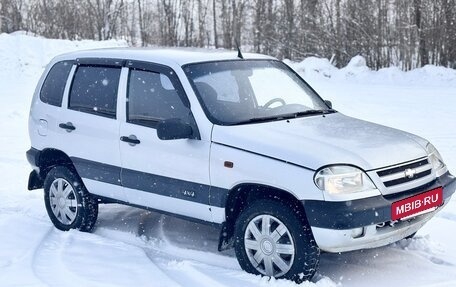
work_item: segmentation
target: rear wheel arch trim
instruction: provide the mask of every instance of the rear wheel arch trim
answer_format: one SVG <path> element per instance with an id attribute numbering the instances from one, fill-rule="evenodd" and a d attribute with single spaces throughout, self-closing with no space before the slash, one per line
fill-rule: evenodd
<path id="1" fill-rule="evenodd" d="M 73 162 L 70 157 L 66 153 L 61 150 L 53 148 L 46 148 L 38 152 L 40 153 L 37 162 L 37 166 L 39 169 L 39 176 L 44 180 L 48 172 L 54 167 L 59 165 L 66 166 L 75 170 L 76 170 Z"/>

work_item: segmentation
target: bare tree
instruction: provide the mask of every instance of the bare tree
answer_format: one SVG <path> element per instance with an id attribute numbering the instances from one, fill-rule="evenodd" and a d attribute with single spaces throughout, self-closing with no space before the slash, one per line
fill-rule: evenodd
<path id="1" fill-rule="evenodd" d="M 182 4 L 183 6 L 182 13 L 182 17 L 184 29 L 184 46 L 192 46 L 193 44 L 194 19 L 193 14 L 194 4 L 194 0 L 189 0 L 191 1 L 186 1 Z"/>
<path id="2" fill-rule="evenodd" d="M 197 0 L 198 14 L 198 45 L 199 47 L 203 47 L 205 42 L 206 21 L 208 6 L 208 0 L 206 0 L 203 4 L 203 0 Z"/>
<path id="3" fill-rule="evenodd" d="M 285 58 L 291 59 L 293 50 L 293 43 L 294 43 L 293 39 L 296 34 L 295 31 L 295 11 L 294 0 L 284 0 L 284 11 L 283 11 L 285 23 L 284 24 L 284 44 L 282 50 L 282 56 Z"/>
<path id="4" fill-rule="evenodd" d="M 159 15 L 160 15 L 159 19 L 161 19 L 160 24 L 161 30 L 160 28 L 161 44 L 167 46 L 174 46 L 178 45 L 178 24 L 180 20 L 179 0 L 161 0 L 159 7 L 158 5 L 159 11 Z"/>
<path id="5" fill-rule="evenodd" d="M 422 12 L 422 6 L 421 8 L 422 3 L 421 0 L 413 0 L 413 3 L 415 15 L 415 24 L 418 31 L 419 53 L 419 57 L 421 66 L 427 65 L 429 61 L 426 49 L 426 44 L 424 34 L 424 30 L 422 27 L 422 22 L 421 18 Z"/>
<path id="6" fill-rule="evenodd" d="M 353 56 L 360 55 L 365 57 L 369 66 L 378 69 L 392 65 L 396 65 L 407 70 L 430 63 L 450 67 L 456 67 L 456 0 L 301 0 L 107 0 L 0 0 L 0 32 L 11 32 L 25 30 L 51 38 L 80 39 L 84 38 L 102 40 L 114 38 L 126 39 L 131 45 L 198 46 L 212 46 L 233 49 L 236 43 L 242 44 L 243 49 L 298 60 L 311 55 L 330 58 L 339 67 L 346 65 Z"/>
<path id="7" fill-rule="evenodd" d="M 217 21 L 216 4 L 216 0 L 212 0 L 213 22 L 213 28 L 214 40 L 214 44 L 215 48 L 218 48 L 218 42 L 217 25 Z"/>
<path id="8" fill-rule="evenodd" d="M 7 33 L 23 29 L 22 28 L 23 20 L 22 10 L 24 5 L 24 0 L 0 0 L 0 19 L 1 27 L 0 25 L 1 32 L 5 32 Z"/>

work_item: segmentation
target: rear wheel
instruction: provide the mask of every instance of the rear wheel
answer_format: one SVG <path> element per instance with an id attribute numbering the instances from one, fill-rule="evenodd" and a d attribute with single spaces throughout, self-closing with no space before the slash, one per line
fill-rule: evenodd
<path id="1" fill-rule="evenodd" d="M 44 198 L 47 212 L 52 222 L 56 228 L 65 231 L 72 229 L 78 229 L 82 231 L 91 231 L 93 228 L 97 219 L 98 211 L 98 205 L 96 200 L 88 193 L 79 177 L 75 172 L 68 168 L 63 166 L 56 166 L 49 171 L 44 182 Z"/>
<path id="2" fill-rule="evenodd" d="M 310 227 L 305 219 L 298 215 L 300 212 L 294 208 L 273 200 L 259 200 L 242 212 L 238 219 L 235 231 L 235 248 L 238 261 L 242 268 L 249 273 L 258 274 L 280 278 L 284 278 L 293 280 L 299 283 L 303 281 L 308 280 L 315 274 L 319 261 L 320 251 L 313 237 Z"/>

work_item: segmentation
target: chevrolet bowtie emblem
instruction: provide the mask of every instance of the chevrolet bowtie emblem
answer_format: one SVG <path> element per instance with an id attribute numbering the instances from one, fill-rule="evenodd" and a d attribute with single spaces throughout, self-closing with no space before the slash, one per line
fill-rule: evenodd
<path id="1" fill-rule="evenodd" d="M 404 172 L 404 177 L 411 178 L 413 178 L 416 173 L 416 169 L 406 169 Z"/>

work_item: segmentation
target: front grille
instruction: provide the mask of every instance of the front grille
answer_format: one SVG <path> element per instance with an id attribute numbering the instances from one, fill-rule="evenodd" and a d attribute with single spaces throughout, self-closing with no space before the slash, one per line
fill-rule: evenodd
<path id="1" fill-rule="evenodd" d="M 427 176 L 432 173 L 432 167 L 427 158 L 410 163 L 399 165 L 392 167 L 387 168 L 377 171 L 377 174 L 380 178 L 384 185 L 388 188 L 396 186 L 401 184 L 408 183 L 412 183 L 412 182 Z"/>
<path id="2" fill-rule="evenodd" d="M 388 181 L 384 182 L 384 184 L 387 188 L 388 187 L 396 185 L 401 184 L 415 180 L 426 176 L 431 174 L 432 171 L 430 170 L 426 170 L 422 172 L 420 172 L 415 174 L 413 178 L 404 177 Z"/>

